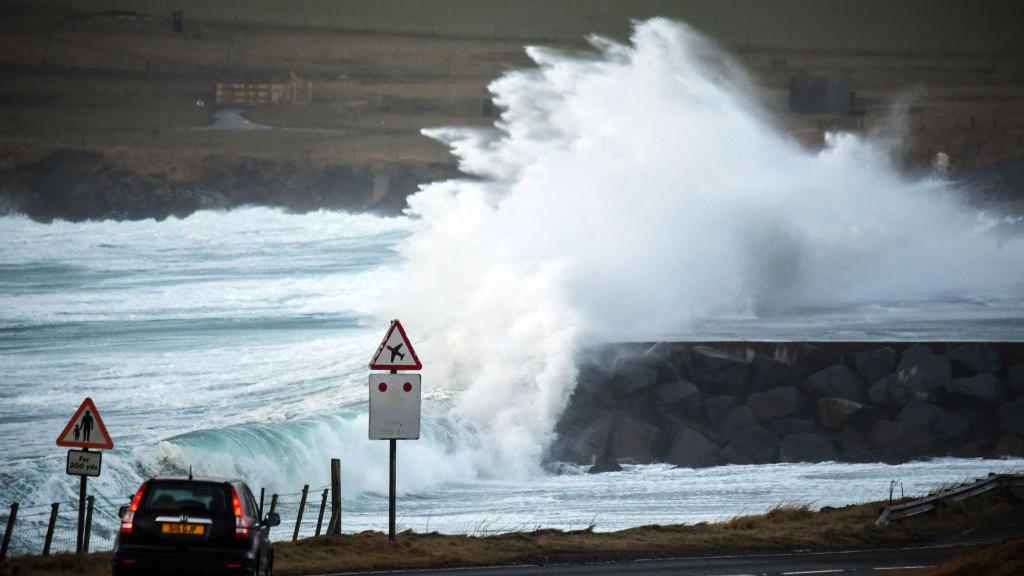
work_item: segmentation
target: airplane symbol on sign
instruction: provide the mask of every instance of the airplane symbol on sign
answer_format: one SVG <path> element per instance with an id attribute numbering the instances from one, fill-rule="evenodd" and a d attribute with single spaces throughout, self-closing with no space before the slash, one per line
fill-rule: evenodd
<path id="1" fill-rule="evenodd" d="M 400 351 L 404 344 L 405 343 L 400 343 L 395 346 L 386 346 L 391 353 L 391 357 L 390 361 L 394 362 L 397 357 L 404 360 L 405 354 Z"/>

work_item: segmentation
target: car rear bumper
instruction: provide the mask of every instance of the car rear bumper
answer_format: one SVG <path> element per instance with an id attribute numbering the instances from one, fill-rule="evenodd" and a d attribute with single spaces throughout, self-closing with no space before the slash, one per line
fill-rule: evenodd
<path id="1" fill-rule="evenodd" d="M 180 576 L 207 574 L 245 574 L 254 572 L 256 567 L 256 557 L 251 551 L 238 549 L 223 549 L 191 548 L 177 549 L 165 547 L 134 545 L 122 545 L 115 550 L 113 556 L 113 569 L 115 575 L 141 574 L 172 574 Z"/>

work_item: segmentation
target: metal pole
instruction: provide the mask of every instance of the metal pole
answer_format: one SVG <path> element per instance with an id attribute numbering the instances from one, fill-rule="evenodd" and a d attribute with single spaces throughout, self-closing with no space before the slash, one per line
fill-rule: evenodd
<path id="1" fill-rule="evenodd" d="M 329 490 L 324 488 L 322 495 L 322 499 L 319 511 L 317 523 L 316 525 L 315 536 L 319 536 L 321 533 L 322 524 L 324 516 L 328 495 Z"/>
<path id="2" fill-rule="evenodd" d="M 60 503 L 53 503 L 51 506 L 51 513 L 45 538 L 42 554 L 44 556 L 49 556 L 55 526 L 58 516 Z"/>
<path id="3" fill-rule="evenodd" d="M 83 547 L 83 554 L 88 554 L 90 541 L 94 502 L 94 496 L 87 496 L 87 511 L 84 535 L 82 549 Z"/>
<path id="4" fill-rule="evenodd" d="M 390 542 L 395 540 L 396 492 L 396 453 L 397 439 L 390 439 L 390 464 L 389 487 L 389 531 L 388 538 Z"/>
<path id="5" fill-rule="evenodd" d="M 17 502 L 11 504 L 10 514 L 6 526 L 2 543 L 0 547 L 0 564 L 4 563 L 6 559 L 10 541 L 15 523 L 19 506 Z"/>
<path id="6" fill-rule="evenodd" d="M 272 496 L 268 515 L 274 513 L 276 510 L 278 499 L 278 494 L 274 493 Z M 271 527 L 267 526 L 267 532 L 268 538 L 270 531 Z"/>
<path id="7" fill-rule="evenodd" d="M 335 458 L 331 460 L 331 517 L 327 533 L 341 535 L 341 496 L 340 492 L 341 486 L 341 478 L 340 459 Z"/>
<path id="8" fill-rule="evenodd" d="M 265 488 L 261 486 L 260 495 L 258 509 L 258 513 L 261 523 L 264 517 L 263 514 L 264 504 Z"/>
<path id="9" fill-rule="evenodd" d="M 83 475 L 80 478 L 80 485 L 79 502 L 77 524 L 76 547 L 76 554 L 81 556 L 83 548 L 84 526 L 85 522 L 87 482 L 87 476 Z M 87 452 L 87 449 L 82 450 Z"/>
<path id="10" fill-rule="evenodd" d="M 301 498 L 294 530 L 293 535 L 293 541 L 296 541 L 298 538 L 308 494 L 309 486 L 308 484 L 303 486 Z"/>

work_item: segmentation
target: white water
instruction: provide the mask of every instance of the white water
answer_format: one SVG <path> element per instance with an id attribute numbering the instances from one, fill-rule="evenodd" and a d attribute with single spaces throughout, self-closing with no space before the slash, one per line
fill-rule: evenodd
<path id="1" fill-rule="evenodd" d="M 465 171 L 482 179 L 434 184 L 412 199 L 409 219 L 322 213 L 291 215 L 258 208 L 159 221 L 36 224 L 19 217 L 0 217 L 0 505 L 16 499 L 26 506 L 73 499 L 74 486 L 52 441 L 83 396 L 93 396 L 117 444 L 94 488 L 114 501 L 128 494 L 149 474 L 186 472 L 240 477 L 282 493 L 326 483 L 328 458 L 342 456 L 348 527 L 382 527 L 385 511 L 378 494 L 386 488 L 386 445 L 366 440 L 365 366 L 390 318 L 401 317 L 426 364 L 424 439 L 400 445 L 399 485 L 409 526 L 456 531 L 502 516 L 495 529 L 534 524 L 565 526 L 593 516 L 605 528 L 726 516 L 794 498 L 832 504 L 880 496 L 893 477 L 921 486 L 1021 464 L 955 460 L 902 466 L 804 465 L 696 472 L 642 466 L 602 479 L 545 473 L 539 463 L 555 420 L 574 384 L 574 353 L 591 342 L 662 337 L 776 339 L 1019 339 L 1024 336 L 1023 249 L 1019 238 L 998 242 L 985 233 L 993 220 L 963 206 L 948 183 L 901 177 L 874 143 L 838 134 L 823 153 L 803 150 L 784 136 L 748 97 L 747 81 L 725 57 L 680 25 L 657 20 L 640 24 L 630 47 L 597 40 L 599 53 L 580 56 L 530 49 L 538 68 L 507 74 L 491 86 L 505 114 L 494 131 L 443 129 L 429 133 L 452 143 Z M 719 496 L 697 515 L 665 502 L 686 502 L 682 487 L 706 494 L 724 475 L 769 479 L 774 487 Z M 801 479 L 826 474 L 830 489 L 816 493 Z"/>

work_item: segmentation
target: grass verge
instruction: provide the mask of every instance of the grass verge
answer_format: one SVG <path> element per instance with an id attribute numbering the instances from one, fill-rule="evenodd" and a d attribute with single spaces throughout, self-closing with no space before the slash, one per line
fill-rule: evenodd
<path id="1" fill-rule="evenodd" d="M 401 533 L 394 544 L 388 542 L 385 534 L 374 532 L 312 538 L 293 543 L 276 544 L 277 573 L 284 575 L 381 569 L 432 568 L 508 564 L 607 561 L 648 558 L 794 551 L 880 548 L 919 543 L 981 527 L 1023 511 L 1019 494 L 1006 492 L 980 497 L 969 502 L 944 505 L 935 513 L 893 523 L 883 529 L 873 525 L 882 502 L 875 502 L 815 511 L 805 504 L 781 504 L 762 514 L 739 516 L 714 524 L 648 526 L 607 533 L 584 530 L 568 532 L 548 529 L 484 536 Z M 97 575 L 109 573 L 110 553 L 98 553 L 78 563 L 73 556 L 19 557 L 10 560 L 10 574 Z"/>

